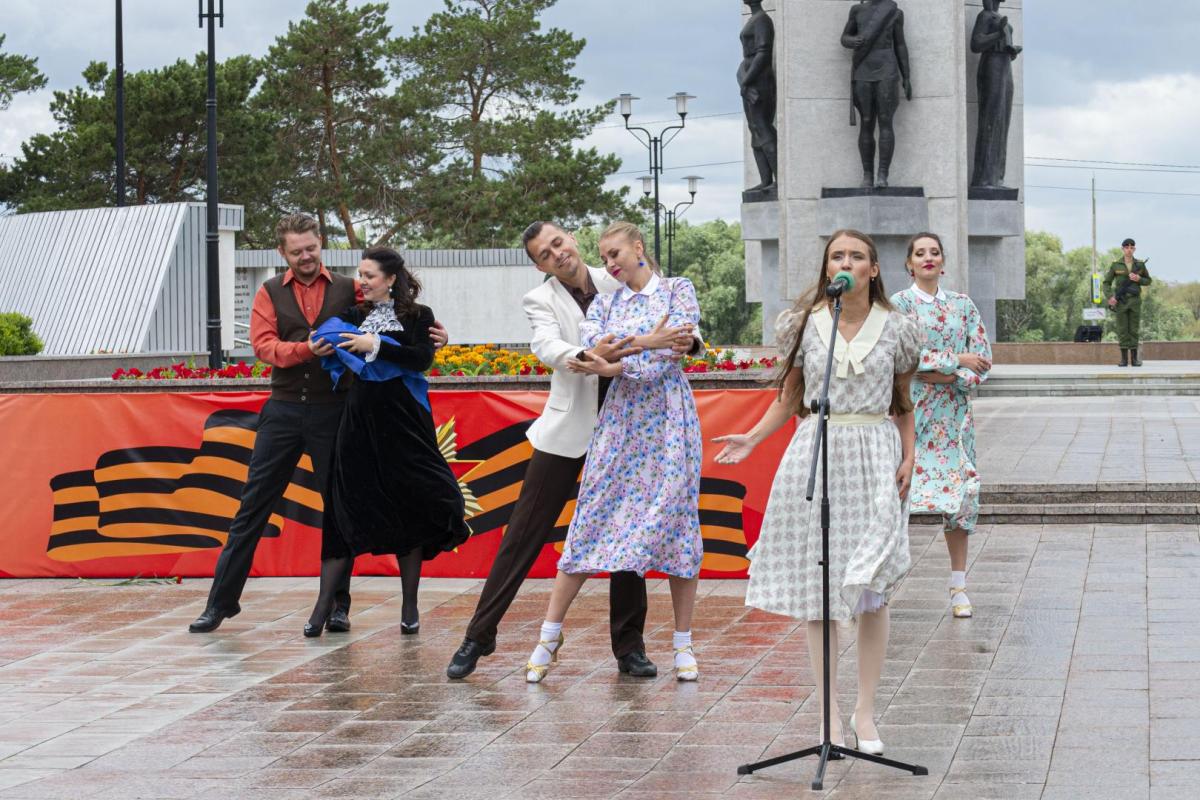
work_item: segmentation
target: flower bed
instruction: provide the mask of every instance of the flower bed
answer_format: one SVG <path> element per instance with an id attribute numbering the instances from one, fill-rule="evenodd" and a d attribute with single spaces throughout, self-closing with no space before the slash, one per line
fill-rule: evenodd
<path id="1" fill-rule="evenodd" d="M 426 373 L 431 376 L 475 377 L 497 375 L 523 376 L 551 374 L 552 370 L 546 367 L 532 354 L 498 348 L 493 345 L 472 346 L 450 345 L 436 351 L 433 367 Z M 271 366 L 261 361 L 250 364 L 240 361 L 215 370 L 192 362 L 184 362 L 154 368 L 144 372 L 138 368 L 118 369 L 111 375 L 114 380 L 161 380 L 192 379 L 199 380 L 265 378 L 271 375 Z M 686 373 L 731 372 L 772 369 L 778 364 L 775 357 L 752 359 L 747 353 L 736 350 L 709 348 L 702 357 L 684 357 L 683 368 Z"/>
<path id="2" fill-rule="evenodd" d="M 159 366 L 145 372 L 135 367 L 127 369 L 119 368 L 110 376 L 115 380 L 164 380 L 187 379 L 200 380 L 265 378 L 270 376 L 272 367 L 264 362 L 258 361 L 249 366 L 244 360 L 215 369 L 206 366 L 198 367 L 192 362 L 181 362 L 167 366 Z"/>

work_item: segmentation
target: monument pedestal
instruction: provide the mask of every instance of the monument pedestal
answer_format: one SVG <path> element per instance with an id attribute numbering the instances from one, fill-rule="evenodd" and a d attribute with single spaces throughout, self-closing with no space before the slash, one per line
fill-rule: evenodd
<path id="1" fill-rule="evenodd" d="M 788 301 L 773 291 L 767 290 L 778 286 L 781 279 L 780 266 L 781 203 L 776 202 L 744 202 L 741 207 L 742 237 L 745 244 L 746 279 L 745 293 L 747 302 L 761 302 L 763 306 L 763 330 L 773 330 L 774 322 L 780 312 L 791 306 Z"/>

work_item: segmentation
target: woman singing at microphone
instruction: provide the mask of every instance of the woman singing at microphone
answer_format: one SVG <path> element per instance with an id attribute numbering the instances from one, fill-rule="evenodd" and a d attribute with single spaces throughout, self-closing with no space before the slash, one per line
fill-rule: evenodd
<path id="1" fill-rule="evenodd" d="M 718 464 L 737 464 L 749 456 L 755 447 L 796 415 L 802 418 L 775 475 L 759 538 L 752 550 L 746 605 L 807 621 L 807 640 L 814 675 L 822 671 L 821 504 L 804 499 L 816 424 L 808 409 L 820 393 L 829 348 L 833 348 L 835 367 L 829 390 L 831 409 L 828 434 L 831 522 L 829 538 L 830 620 L 858 620 L 858 697 L 850 723 L 862 752 L 883 753 L 874 718 L 874 699 L 882 671 L 889 630 L 888 599 L 910 566 L 907 497 L 913 468 L 914 430 L 909 385 L 920 348 L 919 329 L 908 317 L 893 310 L 882 283 L 876 247 L 866 234 L 844 229 L 833 234 L 826 247 L 814 289 L 781 318 L 779 344 L 789 352 L 782 363 L 777 398 L 756 425 L 746 434 L 717 437 L 726 445 L 716 458 Z M 854 285 L 843 296 L 843 312 L 835 332 L 825 289 L 840 270 L 851 273 Z M 836 694 L 830 701 L 831 741 L 843 744 Z M 837 625 L 831 626 L 831 685 L 837 688 Z"/>

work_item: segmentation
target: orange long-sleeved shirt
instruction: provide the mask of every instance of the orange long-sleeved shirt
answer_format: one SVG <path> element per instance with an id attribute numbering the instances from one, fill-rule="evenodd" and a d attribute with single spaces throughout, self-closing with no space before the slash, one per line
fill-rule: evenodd
<path id="1" fill-rule="evenodd" d="M 250 336 L 253 349 L 257 358 L 274 366 L 283 368 L 295 366 L 316 359 L 306 341 L 290 342 L 279 339 L 277 313 L 264 286 L 258 289 L 253 302 L 250 325 Z M 326 287 L 332 282 L 332 277 L 323 264 L 316 279 L 307 285 L 297 279 L 290 269 L 283 276 L 283 285 L 291 285 L 297 303 L 302 313 L 311 326 L 316 327 L 316 322 L 324 301 Z M 355 284 L 355 302 L 363 302 L 361 287 L 356 279 Z"/>

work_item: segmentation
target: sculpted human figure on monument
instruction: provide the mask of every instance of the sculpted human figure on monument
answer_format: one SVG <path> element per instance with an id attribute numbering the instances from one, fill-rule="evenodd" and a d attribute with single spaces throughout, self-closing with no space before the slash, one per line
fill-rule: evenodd
<path id="1" fill-rule="evenodd" d="M 1023 49 L 1013 44 L 1013 30 L 1006 16 L 1000 14 L 998 9 L 1003 0 L 983 0 L 984 9 L 977 16 L 971 39 L 971 51 L 980 55 L 977 77 L 978 101 L 978 125 L 971 185 L 975 187 L 1002 188 L 1006 167 L 1007 144 L 1012 112 L 1014 87 L 1012 63 Z"/>
<path id="2" fill-rule="evenodd" d="M 748 202 L 776 199 L 777 195 L 778 153 L 775 119 L 777 102 L 776 75 L 773 61 L 774 39 L 774 25 L 768 14 L 763 10 L 761 0 L 743 0 L 750 7 L 751 15 L 740 34 L 743 54 L 743 59 L 738 68 L 737 77 L 751 138 L 751 144 L 761 183 L 743 193 L 743 199 Z"/>
<path id="3" fill-rule="evenodd" d="M 862 118 L 858 144 L 863 167 L 862 187 L 888 187 L 888 175 L 895 148 L 894 115 L 899 105 L 900 88 L 908 101 L 912 99 L 908 53 L 904 35 L 904 15 L 895 0 L 865 0 L 852 7 L 841 40 L 842 46 L 853 50 L 852 80 L 851 125 L 855 125 L 855 109 Z M 875 168 L 875 129 L 878 124 L 878 172 Z"/>

